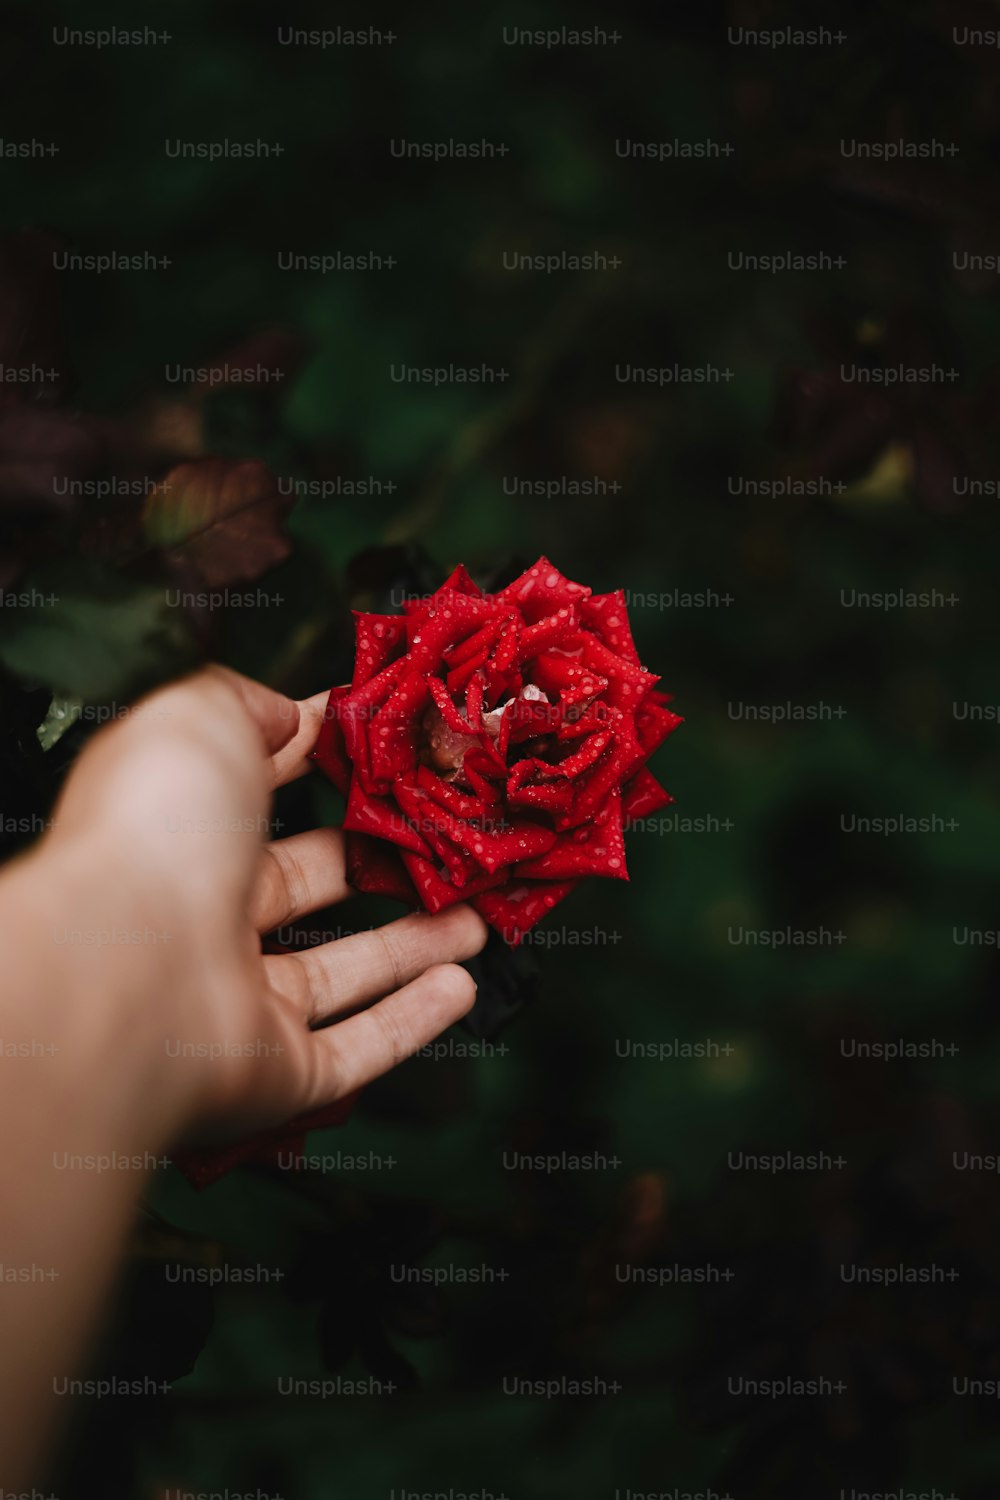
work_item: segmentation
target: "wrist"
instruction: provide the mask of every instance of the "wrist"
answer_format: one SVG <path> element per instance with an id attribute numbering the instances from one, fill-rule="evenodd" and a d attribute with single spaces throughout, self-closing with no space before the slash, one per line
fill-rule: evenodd
<path id="1" fill-rule="evenodd" d="M 33 1111 L 43 1108 L 50 1093 L 64 1134 L 88 1140 L 91 1145 L 131 1152 L 160 1149 L 184 1125 L 184 1100 L 177 1095 L 165 1052 L 174 1000 L 184 985 L 182 936 L 167 914 L 154 917 L 119 865 L 90 843 L 47 841 L 5 871 L 0 881 L 0 926 L 4 927 L 10 979 L 0 999 L 0 1035 L 23 1056 L 47 1066 L 29 1077 Z M 68 1140 L 64 1149 L 78 1149 Z"/>

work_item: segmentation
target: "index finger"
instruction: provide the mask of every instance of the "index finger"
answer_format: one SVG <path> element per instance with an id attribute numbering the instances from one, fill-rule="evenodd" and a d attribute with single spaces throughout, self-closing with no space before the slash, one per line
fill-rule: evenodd
<path id="1" fill-rule="evenodd" d="M 204 670 L 203 679 L 208 684 L 220 683 L 238 698 L 244 710 L 261 734 L 268 755 L 271 759 L 296 740 L 301 732 L 301 704 L 259 682 L 218 664 L 212 664 Z"/>
<path id="2" fill-rule="evenodd" d="M 299 713 L 298 726 L 293 736 L 270 757 L 272 787 L 282 786 L 298 778 L 313 767 L 309 756 L 317 740 L 330 694 L 327 689 L 299 702 L 295 703 Z"/>

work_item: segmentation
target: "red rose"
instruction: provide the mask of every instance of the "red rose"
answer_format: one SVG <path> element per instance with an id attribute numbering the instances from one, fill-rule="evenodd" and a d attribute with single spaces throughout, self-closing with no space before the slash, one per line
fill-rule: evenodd
<path id="1" fill-rule="evenodd" d="M 347 798 L 348 875 L 359 891 L 392 895 L 433 912 L 466 900 L 513 946 L 586 875 L 627 879 L 623 831 L 627 821 L 648 815 L 672 800 L 644 766 L 650 755 L 680 722 L 635 652 L 623 593 L 595 595 L 542 559 L 496 594 L 484 594 L 460 566 L 430 598 L 409 602 L 399 617 L 356 612 L 356 659 L 352 684 L 332 691 L 313 758 Z"/>

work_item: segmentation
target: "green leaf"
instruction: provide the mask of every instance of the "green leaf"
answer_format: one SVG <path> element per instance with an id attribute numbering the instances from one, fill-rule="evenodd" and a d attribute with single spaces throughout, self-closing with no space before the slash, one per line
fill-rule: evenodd
<path id="1" fill-rule="evenodd" d="M 133 581 L 95 564 L 83 566 L 66 562 L 49 566 L 24 580 L 21 587 L 28 604 L 5 611 L 6 629 L 0 643 L 0 661 L 17 676 L 48 688 L 54 697 L 93 703 L 124 701 L 194 663 L 195 655 L 182 611 L 170 607 L 164 588 Z"/>
<path id="2" fill-rule="evenodd" d="M 52 749 L 62 737 L 82 715 L 84 706 L 83 700 L 77 697 L 69 697 L 61 695 L 53 697 L 44 719 L 37 729 L 37 736 L 43 752 Z"/>

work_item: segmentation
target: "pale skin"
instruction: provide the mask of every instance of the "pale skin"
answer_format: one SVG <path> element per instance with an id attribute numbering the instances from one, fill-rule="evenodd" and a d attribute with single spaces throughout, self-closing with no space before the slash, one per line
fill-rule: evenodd
<path id="1" fill-rule="evenodd" d="M 54 1395 L 54 1383 L 74 1375 L 102 1310 L 145 1177 L 144 1165 L 180 1140 L 215 1139 L 275 1124 L 351 1093 L 428 1043 L 471 1009 L 476 986 L 460 962 L 482 949 L 488 931 L 478 914 L 462 905 L 435 916 L 417 914 L 299 953 L 267 957 L 260 936 L 352 894 L 345 877 L 343 834 L 328 827 L 268 843 L 267 825 L 272 789 L 307 772 L 327 695 L 297 703 L 216 667 L 163 690 L 93 738 L 71 773 L 44 839 L 0 874 L 0 934 L 5 960 L 0 1003 L 0 1492 L 22 1489 L 37 1473 L 43 1445 L 68 1402 Z M 136 1157 L 138 1165 L 100 1171 L 60 1167 L 67 1157 Z"/>

